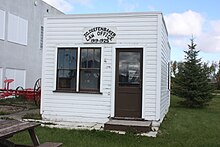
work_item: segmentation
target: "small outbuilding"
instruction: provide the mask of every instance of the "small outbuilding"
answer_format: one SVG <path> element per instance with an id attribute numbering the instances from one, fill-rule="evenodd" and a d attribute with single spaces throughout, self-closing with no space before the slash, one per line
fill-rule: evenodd
<path id="1" fill-rule="evenodd" d="M 150 121 L 154 121 L 161 122 L 168 111 L 170 103 L 170 48 L 168 40 L 168 34 L 162 13 L 156 12 L 150 12 L 146 13 L 126 13 L 104 14 L 90 14 L 74 15 L 54 16 L 45 18 L 44 27 L 45 25 L 44 38 L 43 58 L 42 81 L 42 92 L 41 111 L 43 119 L 53 121 L 63 121 L 94 122 L 105 123 L 110 119 Z"/>

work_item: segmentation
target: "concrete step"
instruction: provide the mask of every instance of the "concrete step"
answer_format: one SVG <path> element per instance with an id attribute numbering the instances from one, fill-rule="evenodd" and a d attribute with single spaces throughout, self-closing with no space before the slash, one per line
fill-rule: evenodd
<path id="1" fill-rule="evenodd" d="M 109 121 L 104 124 L 104 130 L 108 130 L 121 131 L 129 132 L 130 131 L 136 133 L 145 133 L 151 131 L 151 126 L 152 122 L 151 121 L 135 120 L 124 120 L 114 119 L 110 119 Z"/>

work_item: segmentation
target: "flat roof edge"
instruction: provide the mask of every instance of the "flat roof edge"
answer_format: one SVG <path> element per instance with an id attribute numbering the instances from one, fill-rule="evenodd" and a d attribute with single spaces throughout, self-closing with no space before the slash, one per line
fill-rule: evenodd
<path id="1" fill-rule="evenodd" d="M 119 16 L 136 16 L 147 15 L 145 16 L 150 15 L 163 15 L 162 12 L 156 12 L 158 11 L 153 12 L 153 11 L 151 12 L 130 12 L 114 13 L 96 13 L 80 14 L 72 14 L 58 15 L 49 16 L 51 15 L 46 16 L 46 18 L 75 18 L 79 17 L 81 18 L 86 17 L 84 18 L 89 17 L 104 17 Z"/>

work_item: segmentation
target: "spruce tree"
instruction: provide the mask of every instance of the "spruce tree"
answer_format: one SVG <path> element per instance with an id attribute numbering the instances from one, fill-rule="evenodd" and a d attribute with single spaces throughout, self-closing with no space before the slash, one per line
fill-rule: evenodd
<path id="1" fill-rule="evenodd" d="M 211 100 L 212 96 L 212 91 L 211 87 L 208 82 L 208 73 L 207 69 L 202 66 L 201 58 L 198 58 L 198 54 L 199 52 L 196 48 L 196 43 L 195 45 L 194 40 L 192 37 L 191 42 L 191 43 L 192 44 L 188 45 L 188 50 L 184 51 L 186 55 L 185 56 L 185 60 L 182 65 L 183 66 L 179 66 L 178 71 L 178 72 L 175 77 L 174 81 L 175 85 L 174 89 L 173 89 L 175 94 L 180 97 L 184 100 L 180 103 L 188 107 L 203 107 Z"/>

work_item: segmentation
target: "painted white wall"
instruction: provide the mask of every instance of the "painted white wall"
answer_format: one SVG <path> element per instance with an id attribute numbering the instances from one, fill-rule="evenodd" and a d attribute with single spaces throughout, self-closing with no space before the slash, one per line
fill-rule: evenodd
<path id="1" fill-rule="evenodd" d="M 0 9 L 0 39 L 4 40 L 5 38 L 5 11 L 4 11 Z"/>
<path id="2" fill-rule="evenodd" d="M 0 67 L 0 89 L 3 88 L 3 68 Z"/>
<path id="3" fill-rule="evenodd" d="M 8 13 L 8 41 L 14 42 L 19 44 L 26 45 L 27 45 L 27 43 L 28 35 L 27 37 L 28 31 L 28 21 L 18 16 L 14 15 L 10 13 Z"/>
<path id="4" fill-rule="evenodd" d="M 6 77 L 8 79 L 14 79 L 14 80 L 10 85 L 10 89 L 15 89 L 19 86 L 23 86 L 21 87 L 25 88 L 25 82 L 26 72 L 25 70 L 17 69 L 12 69 L 6 68 L 5 78 Z"/>
<path id="5" fill-rule="evenodd" d="M 126 48 L 137 46 L 142 46 L 144 49 L 144 55 L 143 84 L 144 92 L 143 99 L 144 104 L 142 109 L 143 115 L 142 117 L 146 120 L 156 120 L 156 108 L 157 84 L 162 82 L 157 80 L 157 75 L 162 73 L 158 73 L 157 69 L 158 59 L 157 61 L 158 51 L 158 41 L 161 41 L 158 38 L 158 21 L 161 17 L 161 13 L 123 13 L 119 14 L 102 14 L 94 15 L 90 14 L 86 15 L 72 15 L 60 17 L 49 17 L 45 19 L 45 31 L 43 55 L 42 86 L 42 105 L 41 110 L 43 118 L 46 119 L 56 121 L 66 121 L 103 122 L 107 121 L 109 116 L 114 116 L 114 94 L 115 83 L 114 85 L 115 63 L 115 48 L 122 47 L 122 46 Z M 116 27 L 117 29 L 117 33 L 116 44 L 94 44 L 91 46 L 102 47 L 102 67 L 103 69 L 101 73 L 102 77 L 102 94 L 65 93 L 54 92 L 56 83 L 56 68 L 57 48 L 58 46 L 69 47 L 76 47 L 85 46 L 89 48 L 90 44 L 83 44 L 83 34 L 84 28 L 93 27 L 97 26 Z"/>
<path id="6" fill-rule="evenodd" d="M 161 23 L 161 58 L 161 83 L 160 88 L 161 86 L 160 96 L 161 94 L 160 101 L 160 117 L 161 121 L 163 119 L 165 115 L 168 111 L 170 104 L 170 88 L 168 83 L 170 82 L 168 76 L 170 76 L 169 72 L 171 71 L 168 66 L 169 66 L 170 59 L 170 55 L 171 49 L 168 42 L 168 37 L 166 28 L 164 24 L 165 23 Z"/>

